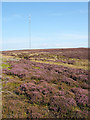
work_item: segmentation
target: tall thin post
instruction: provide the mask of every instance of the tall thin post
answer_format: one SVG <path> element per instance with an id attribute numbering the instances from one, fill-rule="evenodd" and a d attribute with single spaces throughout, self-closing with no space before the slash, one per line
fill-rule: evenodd
<path id="1" fill-rule="evenodd" d="M 31 15 L 29 15 L 29 49 L 31 49 Z"/>

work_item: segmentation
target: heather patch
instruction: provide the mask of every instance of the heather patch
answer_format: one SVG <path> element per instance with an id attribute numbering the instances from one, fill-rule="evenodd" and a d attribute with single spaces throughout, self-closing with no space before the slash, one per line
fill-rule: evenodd
<path id="1" fill-rule="evenodd" d="M 74 86 L 79 84 L 78 83 L 72 79 L 65 76 L 64 75 L 61 81 L 65 83 L 70 86 Z"/>
<path id="2" fill-rule="evenodd" d="M 88 91 L 84 89 L 80 88 L 72 88 L 71 91 L 75 94 L 75 98 L 77 103 L 80 107 L 84 106 L 88 106 Z"/>
<path id="3" fill-rule="evenodd" d="M 60 115 L 58 116 L 61 117 L 62 117 L 62 113 L 64 117 L 67 113 L 68 115 L 69 110 L 70 112 L 72 108 L 72 106 L 77 106 L 76 101 L 72 98 L 67 98 L 63 96 L 53 96 L 52 98 L 51 96 L 49 103 L 48 102 L 49 108 L 49 110 L 55 113 L 56 116 Z"/>
<path id="4" fill-rule="evenodd" d="M 87 53 L 87 49 L 53 49 L 49 50 L 47 49 L 45 50 L 35 50 L 7 51 L 3 51 L 2 75 L 1 80 L 2 78 L 2 96 L 3 114 L 3 118 L 24 118 L 28 119 L 33 118 L 64 118 L 62 119 L 71 118 L 79 119 L 83 118 L 87 119 L 88 115 L 88 110 L 90 109 L 88 101 L 88 91 L 89 87 L 88 82 L 88 64 Z"/>
<path id="5" fill-rule="evenodd" d="M 43 104 L 47 104 L 49 99 L 49 95 L 50 96 L 56 93 L 58 90 L 51 86 L 46 82 L 42 82 L 40 85 L 36 85 L 36 84 L 29 82 L 31 83 L 23 84 L 17 89 L 15 91 L 16 94 L 19 95 L 21 94 L 22 96 L 22 94 L 26 96 L 28 97 L 26 98 L 28 98 L 30 103 Z"/>

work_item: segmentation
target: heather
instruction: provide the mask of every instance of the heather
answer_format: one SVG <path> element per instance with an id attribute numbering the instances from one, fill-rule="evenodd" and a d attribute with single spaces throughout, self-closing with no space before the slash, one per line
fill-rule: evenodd
<path id="1" fill-rule="evenodd" d="M 88 119 L 88 113 L 90 106 L 89 107 L 88 96 L 88 88 L 89 90 L 88 77 L 89 72 L 88 69 L 88 63 L 90 62 L 88 59 L 88 49 L 80 48 L 82 49 L 54 49 L 48 50 L 50 49 L 42 50 L 32 50 L 12 51 L 2 52 L 3 57 L 2 68 L 2 98 L 3 108 L 2 115 L 3 113 L 3 118 L 28 118 L 26 119 L 33 118 L 73 118 L 78 119 L 76 118 L 82 119 L 80 118 Z"/>

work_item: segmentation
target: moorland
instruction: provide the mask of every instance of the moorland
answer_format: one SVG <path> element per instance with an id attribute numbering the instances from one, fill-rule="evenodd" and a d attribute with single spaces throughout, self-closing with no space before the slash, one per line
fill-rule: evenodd
<path id="1" fill-rule="evenodd" d="M 70 48 L 68 49 L 49 49 L 27 50 L 23 50 L 3 51 L 0 55 L 1 57 L 2 55 L 2 78 L 1 76 L 2 84 L 2 117 L 5 118 L 28 118 L 26 119 L 33 118 L 81 118 L 88 119 L 88 113 L 90 106 L 89 107 L 88 96 L 89 85 L 88 83 L 89 67 L 88 50 L 87 48 Z"/>

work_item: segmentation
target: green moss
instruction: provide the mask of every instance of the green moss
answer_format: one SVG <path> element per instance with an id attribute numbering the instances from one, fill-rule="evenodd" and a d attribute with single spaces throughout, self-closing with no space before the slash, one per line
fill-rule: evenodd
<path id="1" fill-rule="evenodd" d="M 72 111 L 80 111 L 80 108 L 78 106 L 74 107 L 76 106 L 72 106 Z"/>
<path id="2" fill-rule="evenodd" d="M 20 86 L 20 83 L 16 82 L 6 82 L 8 83 L 3 83 L 2 85 L 4 89 L 5 86 L 8 90 L 12 91 L 10 90 L 13 90 L 19 86 Z"/>
<path id="3" fill-rule="evenodd" d="M 79 87 L 79 85 L 76 85 L 76 87 Z"/>
<path id="4" fill-rule="evenodd" d="M 6 64 L 3 63 L 1 66 L 3 67 L 1 68 L 8 68 L 9 71 L 11 66 L 7 63 L 8 64 Z"/>
<path id="5" fill-rule="evenodd" d="M 40 69 L 40 67 L 37 67 L 33 66 L 32 68 L 36 69 Z"/>

